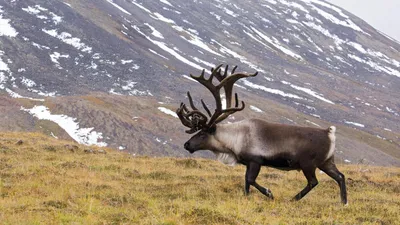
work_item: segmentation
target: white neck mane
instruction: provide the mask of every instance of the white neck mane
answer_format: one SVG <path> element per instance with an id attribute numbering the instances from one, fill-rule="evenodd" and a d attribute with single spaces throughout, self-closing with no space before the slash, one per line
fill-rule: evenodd
<path id="1" fill-rule="evenodd" d="M 237 164 L 237 160 L 235 155 L 231 153 L 217 153 L 215 152 L 218 162 L 219 161 L 224 164 L 228 165 L 229 166 L 235 166 Z"/>
<path id="2" fill-rule="evenodd" d="M 237 123 L 225 124 L 217 125 L 215 136 L 215 146 L 218 146 L 214 151 L 217 157 L 218 161 L 228 165 L 233 166 L 237 163 L 237 159 L 236 155 L 238 155 L 242 150 L 244 144 L 244 138 L 246 134 L 243 131 L 243 122 L 235 122 Z"/>

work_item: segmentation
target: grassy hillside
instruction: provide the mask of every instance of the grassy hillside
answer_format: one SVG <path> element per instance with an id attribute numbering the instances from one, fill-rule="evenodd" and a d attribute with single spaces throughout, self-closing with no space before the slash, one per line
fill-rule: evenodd
<path id="1" fill-rule="evenodd" d="M 275 196 L 275 200 L 268 200 L 253 188 L 250 196 L 243 196 L 244 166 L 229 167 L 215 161 L 202 159 L 188 159 L 137 157 L 107 149 L 105 154 L 98 149 L 81 146 L 73 147 L 73 143 L 59 141 L 39 134 L 29 133 L 0 133 L 0 224 L 394 224 L 400 222 L 400 168 L 369 167 L 361 165 L 339 165 L 339 169 L 347 176 L 349 206 L 345 207 L 340 204 L 339 189 L 336 183 L 324 174 L 318 173 L 319 185 L 298 203 L 289 201 L 305 184 L 305 179 L 300 172 L 284 172 L 264 167 L 258 179 L 259 183 L 271 188 Z"/>
<path id="2" fill-rule="evenodd" d="M 52 98 L 47 98 L 45 102 L 40 103 L 24 99 L 18 99 L 0 98 L 0 132 L 17 131 L 38 132 L 56 136 L 62 139 L 72 140 L 65 130 L 55 123 L 48 120 L 39 120 L 28 113 L 21 110 L 21 106 L 27 109 L 32 109 L 35 105 L 42 104 L 48 108 L 52 115 L 65 115 L 69 117 L 76 118 L 80 128 L 94 127 L 94 131 L 101 132 L 104 139 L 100 140 L 105 142 L 111 147 L 117 149 L 121 146 L 131 153 L 138 155 L 167 156 L 174 157 L 187 157 L 191 155 L 187 152 L 180 150 L 190 136 L 184 132 L 185 128 L 178 119 L 159 110 L 160 107 L 175 111 L 178 104 L 169 98 L 159 99 L 152 97 L 122 96 L 102 93 L 94 93 L 86 96 L 67 96 Z M 348 161 L 355 162 L 363 161 L 372 165 L 387 166 L 400 166 L 400 144 L 396 141 L 400 134 L 389 130 L 383 137 L 387 140 L 376 136 L 379 132 L 373 134 L 338 123 L 332 123 L 316 117 L 304 114 L 292 107 L 283 105 L 274 101 L 247 93 L 243 93 L 244 99 L 251 99 L 245 102 L 249 108 L 229 118 L 228 121 L 232 122 L 250 118 L 256 118 L 265 120 L 269 122 L 311 127 L 319 126 L 325 129 L 334 124 L 337 128 L 337 140 L 336 144 L 337 154 L 336 162 Z M 258 112 L 250 109 L 251 105 L 256 106 L 264 112 Z M 197 156 L 209 157 L 213 154 L 204 154 L 196 153 Z M 196 96 L 197 99 L 207 96 Z M 213 99 L 205 102 L 213 103 Z M 265 103 L 260 106 L 260 101 Z M 207 98 L 213 98 L 210 94 Z"/>

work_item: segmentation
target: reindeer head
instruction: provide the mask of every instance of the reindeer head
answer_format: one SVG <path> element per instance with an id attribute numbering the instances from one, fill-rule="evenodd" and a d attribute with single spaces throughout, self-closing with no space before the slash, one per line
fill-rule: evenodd
<path id="1" fill-rule="evenodd" d="M 222 64 L 213 69 L 212 67 L 210 76 L 207 80 L 204 76 L 205 71 L 203 68 L 201 75 L 197 77 L 190 74 L 192 78 L 200 83 L 208 89 L 212 94 L 216 103 L 216 107 L 214 113 L 212 114 L 207 106 L 201 98 L 201 102 L 206 112 L 210 118 L 209 121 L 207 116 L 195 107 L 190 92 L 187 93 L 190 105 L 193 110 L 189 110 L 183 102 L 176 112 L 183 125 L 189 128 L 191 128 L 185 132 L 191 134 L 197 132 L 199 132 L 193 136 L 184 145 L 185 149 L 192 153 L 198 150 L 213 150 L 214 133 L 216 132 L 216 124 L 220 123 L 230 115 L 245 108 L 245 104 L 242 100 L 239 108 L 239 102 L 237 93 L 235 93 L 235 106 L 231 108 L 232 102 L 232 91 L 234 83 L 241 78 L 252 77 L 257 75 L 257 72 L 253 74 L 238 73 L 234 73 L 237 67 L 236 65 L 232 70 L 231 73 L 228 77 L 228 66 L 225 67 L 224 74 L 221 70 Z M 221 95 L 220 92 L 223 87 L 226 98 L 226 106 L 224 110 L 222 106 Z M 220 84 L 214 85 L 213 82 L 213 78 L 216 77 Z"/>

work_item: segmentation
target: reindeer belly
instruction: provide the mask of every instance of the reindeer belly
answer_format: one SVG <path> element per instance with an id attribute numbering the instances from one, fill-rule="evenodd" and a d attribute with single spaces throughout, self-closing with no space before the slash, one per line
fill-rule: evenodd
<path id="1" fill-rule="evenodd" d="M 262 165 L 271 167 L 282 170 L 296 170 L 300 169 L 300 166 L 298 162 L 294 160 L 289 157 L 283 156 L 277 156 L 279 157 L 269 158 L 263 158 L 263 162 Z"/>
<path id="2" fill-rule="evenodd" d="M 286 154 L 280 154 L 273 156 L 275 157 L 268 156 L 264 156 L 248 154 L 240 154 L 238 158 L 238 162 L 242 164 L 246 165 L 250 162 L 255 162 L 261 165 L 270 167 L 282 170 L 299 170 L 300 166 L 297 160 L 291 159 L 293 158 Z"/>

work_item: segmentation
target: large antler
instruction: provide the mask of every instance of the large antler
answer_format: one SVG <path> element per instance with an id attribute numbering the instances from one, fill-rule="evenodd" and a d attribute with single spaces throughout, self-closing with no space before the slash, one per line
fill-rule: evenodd
<path id="1" fill-rule="evenodd" d="M 188 98 L 189 98 L 189 102 L 192 108 L 192 111 L 189 111 L 184 103 L 181 103 L 180 107 L 178 108 L 176 112 L 182 123 L 184 126 L 188 127 L 192 129 L 185 131 L 190 134 L 195 132 L 203 128 L 205 125 L 208 119 L 207 117 L 194 106 L 190 93 L 191 92 L 187 92 Z M 204 104 L 203 100 L 202 103 Z"/>
<path id="2" fill-rule="evenodd" d="M 189 133 L 193 133 L 200 129 L 209 128 L 222 121 L 235 112 L 243 110 L 245 106 L 244 102 L 242 100 L 240 108 L 239 105 L 238 95 L 235 92 L 235 106 L 232 108 L 232 91 L 234 83 L 241 78 L 256 76 L 258 72 L 252 74 L 238 73 L 234 73 L 237 67 L 236 65 L 232 70 L 230 76 L 228 76 L 228 66 L 226 66 L 223 75 L 221 71 L 222 64 L 215 68 L 211 68 L 211 75 L 207 80 L 204 76 L 205 71 L 203 68 L 201 75 L 197 77 L 190 74 L 190 76 L 208 89 L 212 94 L 216 103 L 216 108 L 214 113 L 212 115 L 206 104 L 201 100 L 203 106 L 207 113 L 211 117 L 207 124 L 207 117 L 195 107 L 189 92 L 188 93 L 189 102 L 193 110 L 189 111 L 185 105 L 186 104 L 181 103 L 181 107 L 176 111 L 183 124 L 191 129 L 185 132 Z M 224 88 L 226 99 L 226 107 L 224 110 L 222 107 L 221 93 L 220 92 L 221 88 Z M 213 85 L 213 79 L 215 76 L 220 83 L 217 85 Z"/>

